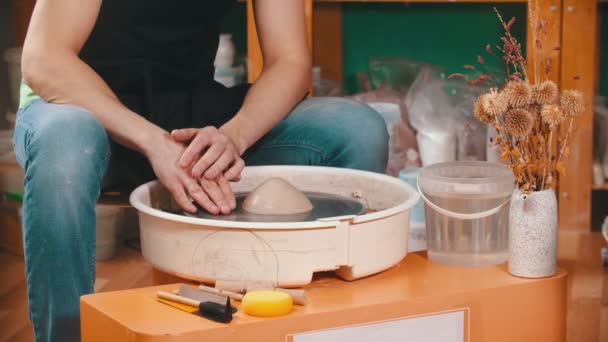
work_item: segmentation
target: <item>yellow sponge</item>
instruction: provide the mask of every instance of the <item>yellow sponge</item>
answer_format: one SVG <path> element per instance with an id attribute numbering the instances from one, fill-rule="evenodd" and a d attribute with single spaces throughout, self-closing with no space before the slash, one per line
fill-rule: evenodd
<path id="1" fill-rule="evenodd" d="M 249 315 L 263 317 L 270 317 L 279 316 L 287 314 L 292 310 L 293 304 L 292 297 L 287 293 L 276 291 L 253 291 L 245 294 L 241 302 L 241 305 L 244 312 Z"/>

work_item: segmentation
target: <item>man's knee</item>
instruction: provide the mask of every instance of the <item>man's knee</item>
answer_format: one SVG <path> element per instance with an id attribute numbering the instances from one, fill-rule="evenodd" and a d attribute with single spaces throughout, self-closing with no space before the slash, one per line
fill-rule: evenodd
<path id="1" fill-rule="evenodd" d="M 29 166 L 33 166 L 52 177 L 65 177 L 71 179 L 79 175 L 87 177 L 93 175 L 98 178 L 102 176 L 105 171 L 110 149 L 109 139 L 105 130 L 98 120 L 90 113 L 78 107 L 62 105 L 44 104 L 44 112 L 37 114 L 24 142 Z"/>
<path id="2" fill-rule="evenodd" d="M 388 142 L 389 138 L 385 121 L 375 110 L 365 104 L 346 99 L 338 99 L 328 98 L 320 108 L 332 112 L 325 112 L 325 116 L 332 121 L 325 121 L 324 126 L 328 135 L 333 135 L 334 158 L 340 166 L 379 172 L 384 172 L 388 158 Z"/>

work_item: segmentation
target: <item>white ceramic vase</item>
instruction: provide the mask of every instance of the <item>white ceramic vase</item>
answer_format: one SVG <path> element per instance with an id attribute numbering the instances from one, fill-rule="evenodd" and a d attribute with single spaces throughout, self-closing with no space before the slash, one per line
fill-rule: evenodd
<path id="1" fill-rule="evenodd" d="M 557 237 L 558 221 L 557 202 L 555 194 L 552 189 L 524 194 L 517 188 L 512 195 L 509 217 L 509 249 L 508 272 L 515 276 L 529 278 L 539 278 L 552 276 L 556 273 L 557 253 Z"/>

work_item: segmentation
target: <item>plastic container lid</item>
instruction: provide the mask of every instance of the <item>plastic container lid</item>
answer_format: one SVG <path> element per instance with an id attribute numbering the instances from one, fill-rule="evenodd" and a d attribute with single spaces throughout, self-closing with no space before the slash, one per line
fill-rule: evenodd
<path id="1" fill-rule="evenodd" d="M 456 162 L 449 162 L 430 165 L 422 169 L 419 178 L 419 184 L 422 191 L 426 194 L 491 194 L 497 197 L 502 196 L 510 196 L 514 189 L 514 177 L 511 170 L 503 164 L 480 161 L 458 161 Z"/>
<path id="2" fill-rule="evenodd" d="M 232 34 L 230 33 L 220 33 L 219 37 L 220 41 L 222 41 L 231 40 L 232 38 Z"/>

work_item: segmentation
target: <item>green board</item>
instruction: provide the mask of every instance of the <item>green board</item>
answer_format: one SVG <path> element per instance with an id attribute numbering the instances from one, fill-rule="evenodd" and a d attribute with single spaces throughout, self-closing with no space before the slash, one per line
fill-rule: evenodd
<path id="1" fill-rule="evenodd" d="M 601 3 L 599 9 L 599 16 L 600 24 L 599 28 L 600 40 L 600 63 L 599 61 L 600 69 L 600 83 L 600 95 L 608 97 L 608 3 Z"/>
<path id="2" fill-rule="evenodd" d="M 357 91 L 356 75 L 358 71 L 369 72 L 369 59 L 376 56 L 403 57 L 444 66 L 446 73 L 461 72 L 463 65 L 475 62 L 477 54 L 483 53 L 486 44 L 496 45 L 503 32 L 492 9 L 495 5 L 507 20 L 513 16 L 517 18 L 512 30 L 519 41 L 525 46 L 525 31 L 526 5 L 522 4 L 405 4 L 377 3 L 344 3 L 343 8 L 343 67 L 345 92 L 351 94 Z M 238 53 L 243 57 L 246 52 L 246 6 L 239 3 L 235 8 L 222 22 L 222 31 L 232 33 Z M 604 3 L 599 7 L 600 19 L 600 94 L 608 97 L 608 4 Z M 486 58 L 489 65 L 494 68 L 500 67 L 496 61 Z"/>
<path id="3" fill-rule="evenodd" d="M 373 57 L 403 57 L 414 60 L 438 65 L 444 67 L 446 73 L 461 72 L 464 64 L 474 64 L 478 54 L 484 53 L 486 44 L 498 45 L 503 31 L 491 4 L 402 4 L 380 3 L 348 3 L 343 5 L 343 76 L 345 92 L 351 94 L 357 91 L 357 72 L 368 72 L 369 60 Z M 512 29 L 515 37 L 525 46 L 526 16 L 526 4 L 507 4 L 496 6 L 507 22 L 514 15 L 517 20 Z M 495 60 L 486 58 L 489 67 L 501 71 L 503 67 Z"/>

